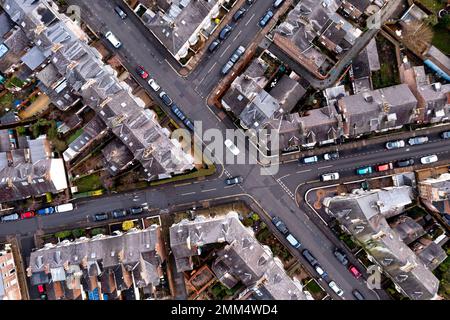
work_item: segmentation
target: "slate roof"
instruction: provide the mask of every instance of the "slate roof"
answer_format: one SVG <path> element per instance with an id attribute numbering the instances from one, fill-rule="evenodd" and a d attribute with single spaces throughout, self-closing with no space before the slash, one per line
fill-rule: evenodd
<path id="1" fill-rule="evenodd" d="M 386 218 L 402 213 L 405 206 L 411 203 L 412 196 L 411 187 L 403 186 L 377 190 L 365 191 L 359 190 L 349 194 L 325 198 L 323 202 L 328 212 L 333 215 L 358 242 L 362 244 L 368 254 L 375 259 L 382 268 L 385 274 L 412 300 L 427 300 L 435 297 L 439 286 L 439 281 L 426 266 L 401 239 L 399 235 L 388 225 Z"/>

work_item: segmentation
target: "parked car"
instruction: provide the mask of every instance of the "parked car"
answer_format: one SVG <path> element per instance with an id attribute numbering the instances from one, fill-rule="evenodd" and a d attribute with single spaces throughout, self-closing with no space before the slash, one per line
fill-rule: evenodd
<path id="1" fill-rule="evenodd" d="M 148 72 L 145 70 L 143 66 L 140 65 L 136 67 L 136 71 L 139 76 L 143 79 L 147 79 L 149 76 Z"/>
<path id="2" fill-rule="evenodd" d="M 66 204 L 62 204 L 55 207 L 55 212 L 60 213 L 72 211 L 74 209 L 74 205 L 71 203 L 64 203 Z"/>
<path id="3" fill-rule="evenodd" d="M 358 300 L 365 300 L 365 298 L 358 290 L 354 289 L 352 292 L 352 295 Z"/>
<path id="4" fill-rule="evenodd" d="M 33 218 L 35 216 L 35 212 L 33 211 L 28 211 L 21 214 L 21 219 L 26 219 Z"/>
<path id="5" fill-rule="evenodd" d="M 44 286 L 43 284 L 39 284 L 37 287 L 39 293 L 45 293 L 45 291 L 46 291 Z"/>
<path id="6" fill-rule="evenodd" d="M 231 26 L 227 24 L 220 32 L 219 34 L 219 38 L 220 40 L 224 40 L 228 38 L 229 35 L 231 34 L 232 28 Z"/>
<path id="7" fill-rule="evenodd" d="M 122 45 L 122 44 L 117 38 L 111 31 L 107 31 L 109 32 L 106 32 L 105 37 L 116 49 L 120 48 Z"/>
<path id="8" fill-rule="evenodd" d="M 291 234 L 288 234 L 286 237 L 287 241 L 295 248 L 297 249 L 301 247 L 301 243 Z"/>
<path id="9" fill-rule="evenodd" d="M 235 155 L 237 155 L 241 152 L 240 151 L 234 144 L 231 140 L 227 139 L 224 142 L 225 145 L 230 151 L 231 152 Z"/>
<path id="10" fill-rule="evenodd" d="M 371 166 L 366 166 L 368 167 L 362 167 L 357 169 L 356 172 L 359 175 L 364 175 L 373 173 L 373 170 Z"/>
<path id="11" fill-rule="evenodd" d="M 214 39 L 216 40 L 212 41 L 208 48 L 208 51 L 212 53 L 213 52 L 218 49 L 218 48 L 220 44 L 221 43 L 219 39 Z"/>
<path id="12" fill-rule="evenodd" d="M 302 254 L 309 263 L 313 266 L 315 266 L 318 262 L 316 258 L 311 254 L 309 250 L 305 249 L 306 250 L 303 250 Z"/>
<path id="13" fill-rule="evenodd" d="M 243 178 L 241 176 L 237 176 L 235 177 L 229 178 L 225 180 L 225 183 L 228 185 L 233 185 L 238 184 L 243 182 Z"/>
<path id="14" fill-rule="evenodd" d="M 404 159 L 406 160 L 401 160 L 397 161 L 396 166 L 399 167 L 406 167 L 414 165 L 415 162 L 414 159 Z"/>
<path id="15" fill-rule="evenodd" d="M 234 63 L 236 63 L 246 50 L 245 47 L 241 46 L 239 46 L 235 51 L 230 58 L 230 61 Z"/>
<path id="16" fill-rule="evenodd" d="M 143 212 L 143 208 L 141 207 L 134 207 L 130 209 L 130 213 L 133 215 L 141 214 Z"/>
<path id="17" fill-rule="evenodd" d="M 330 152 L 332 153 L 327 153 L 323 155 L 324 160 L 328 161 L 329 160 L 337 160 L 339 157 L 339 153 L 337 152 Z"/>
<path id="18" fill-rule="evenodd" d="M 194 125 L 194 124 L 189 118 L 185 118 L 187 119 L 183 120 L 183 122 L 187 128 L 191 130 L 192 131 L 194 131 L 195 130 Z"/>
<path id="19" fill-rule="evenodd" d="M 441 133 L 441 138 L 444 139 L 450 139 L 450 131 L 446 131 Z"/>
<path id="20" fill-rule="evenodd" d="M 389 170 L 393 169 L 393 165 L 390 161 L 389 163 L 383 164 L 382 164 L 375 166 L 375 170 L 378 172 L 388 171 Z"/>
<path id="21" fill-rule="evenodd" d="M 243 8 L 238 9 L 236 12 L 233 16 L 233 20 L 236 21 L 240 20 L 245 14 L 247 11 L 246 9 L 242 7 Z"/>
<path id="22" fill-rule="evenodd" d="M 36 213 L 39 215 L 46 215 L 54 213 L 55 211 L 54 207 L 47 207 L 49 208 L 45 208 L 37 210 Z"/>
<path id="23" fill-rule="evenodd" d="M 342 291 L 344 290 L 340 289 L 334 281 L 332 281 L 328 284 L 329 286 L 338 296 L 342 296 L 344 292 Z"/>
<path id="24" fill-rule="evenodd" d="M 109 219 L 109 215 L 106 213 L 98 213 L 94 215 L 94 220 L 98 222 L 99 221 L 104 221 Z"/>
<path id="25" fill-rule="evenodd" d="M 125 12 L 120 6 L 116 6 L 114 9 L 117 14 L 119 15 L 122 20 L 126 19 L 127 18 L 127 14 Z"/>
<path id="26" fill-rule="evenodd" d="M 437 155 L 427 155 L 429 156 L 422 157 L 420 160 L 422 164 L 430 164 L 438 161 L 438 159 Z"/>
<path id="27" fill-rule="evenodd" d="M 171 98 L 169 97 L 165 91 L 161 91 L 159 95 L 163 102 L 166 106 L 171 106 L 173 102 Z"/>
<path id="28" fill-rule="evenodd" d="M 289 232 L 289 231 L 286 225 L 279 217 L 276 216 L 272 218 L 272 222 L 279 231 L 284 235 L 288 234 Z"/>
<path id="29" fill-rule="evenodd" d="M 386 143 L 386 148 L 390 150 L 395 149 L 401 148 L 405 147 L 405 141 L 401 140 L 397 140 L 393 141 L 390 141 Z"/>
<path id="30" fill-rule="evenodd" d="M 227 75 L 230 71 L 233 68 L 234 64 L 232 61 L 228 61 L 223 67 L 221 70 L 221 74 L 223 75 Z"/>
<path id="31" fill-rule="evenodd" d="M 324 182 L 330 181 L 334 181 L 339 180 L 340 176 L 338 172 L 333 172 L 335 173 L 330 173 L 322 174 L 321 176 L 321 180 Z"/>
<path id="32" fill-rule="evenodd" d="M 326 278 L 328 275 L 326 271 L 318 264 L 316 264 L 314 268 L 315 268 L 315 270 L 321 278 Z"/>
<path id="33" fill-rule="evenodd" d="M 426 143 L 430 140 L 429 139 L 427 136 L 420 136 L 418 137 L 411 138 L 408 140 L 408 144 L 412 146 L 413 145 L 418 145 Z"/>
<path id="34" fill-rule="evenodd" d="M 261 27 L 265 27 L 269 21 L 270 21 L 274 14 L 273 11 L 269 9 L 270 10 L 267 10 L 265 14 L 261 18 L 259 22 L 259 26 Z"/>
<path id="35" fill-rule="evenodd" d="M 152 91 L 158 92 L 160 90 L 160 86 L 159 85 L 154 79 L 150 79 L 148 82 L 149 86 L 154 90 Z"/>
<path id="36" fill-rule="evenodd" d="M 186 117 L 184 114 L 179 108 L 176 104 L 173 104 L 171 107 L 171 111 L 182 121 L 183 121 L 187 118 Z"/>
<path id="37" fill-rule="evenodd" d="M 285 0 L 274 0 L 273 3 L 273 7 L 276 8 L 280 7 L 284 1 Z"/>
<path id="38" fill-rule="evenodd" d="M 310 164 L 318 162 L 318 157 L 316 156 L 309 156 L 311 157 L 306 157 L 302 159 L 302 162 L 305 164 Z"/>
<path id="39" fill-rule="evenodd" d="M 256 0 L 246 0 L 246 2 L 248 5 L 252 5 L 255 1 Z"/>
<path id="40" fill-rule="evenodd" d="M 341 249 L 337 248 L 334 250 L 334 254 L 338 261 L 345 266 L 347 266 L 349 262 L 347 257 L 345 253 Z"/>
<path id="41" fill-rule="evenodd" d="M 360 271 L 353 265 L 350 265 L 348 269 L 353 276 L 357 279 L 359 279 L 362 275 Z"/>
<path id="42" fill-rule="evenodd" d="M 121 210 L 116 210 L 112 211 L 112 217 L 116 219 L 125 217 L 127 214 L 126 210 L 124 209 L 119 209 Z"/>
<path id="43" fill-rule="evenodd" d="M 1 222 L 7 222 L 19 220 L 20 216 L 17 213 L 13 213 L 13 214 L 6 215 L 1 217 Z"/>

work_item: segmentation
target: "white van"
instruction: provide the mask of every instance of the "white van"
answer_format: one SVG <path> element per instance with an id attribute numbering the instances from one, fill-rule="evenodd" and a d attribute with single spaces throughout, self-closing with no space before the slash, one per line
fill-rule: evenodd
<path id="1" fill-rule="evenodd" d="M 318 157 L 316 156 L 309 156 L 311 157 L 306 157 L 302 159 L 302 162 L 305 164 L 310 164 L 318 162 Z"/>
<path id="2" fill-rule="evenodd" d="M 59 205 L 55 207 L 55 211 L 59 213 L 71 211 L 75 208 L 74 207 L 72 203 L 67 203 L 65 204 Z"/>
<path id="3" fill-rule="evenodd" d="M 4 222 L 14 221 L 19 220 L 19 215 L 17 213 L 13 213 L 13 214 L 6 215 L 1 217 L 1 221 Z"/>
<path id="4" fill-rule="evenodd" d="M 333 172 L 335 173 L 327 173 L 322 175 L 321 178 L 323 182 L 330 181 L 340 180 L 339 179 L 340 177 L 338 172 Z"/>
<path id="5" fill-rule="evenodd" d="M 105 35 L 106 39 L 116 48 L 120 48 L 122 45 L 122 44 L 117 38 L 111 31 L 108 31 Z"/>
<path id="6" fill-rule="evenodd" d="M 299 248 L 301 247 L 301 243 L 291 234 L 288 234 L 286 237 L 286 238 L 291 245 L 295 248 Z"/>

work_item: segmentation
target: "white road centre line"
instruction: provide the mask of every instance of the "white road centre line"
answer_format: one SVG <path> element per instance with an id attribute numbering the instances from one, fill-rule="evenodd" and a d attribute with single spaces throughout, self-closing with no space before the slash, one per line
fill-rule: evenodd
<path id="1" fill-rule="evenodd" d="M 217 62 L 215 62 L 207 72 L 208 75 L 217 64 Z"/>
<path id="2" fill-rule="evenodd" d="M 251 21 L 254 17 L 255 16 L 255 12 L 245 24 L 246 27 Z"/>
<path id="3" fill-rule="evenodd" d="M 212 188 L 214 189 L 209 189 L 203 190 L 200 192 L 208 192 L 217 190 L 217 188 Z"/>
<path id="4" fill-rule="evenodd" d="M 240 30 L 238 34 L 234 37 L 233 42 L 237 39 L 242 32 L 242 30 Z"/>
<path id="5" fill-rule="evenodd" d="M 231 46 L 231 45 L 230 43 L 222 53 L 220 56 L 220 57 L 224 57 L 223 56 L 228 50 Z"/>
<path id="6" fill-rule="evenodd" d="M 318 170 L 329 168 L 333 167 L 333 165 L 329 165 L 327 166 L 319 167 Z"/>
<path id="7" fill-rule="evenodd" d="M 308 169 L 306 170 L 301 170 L 296 172 L 297 174 L 304 173 L 311 171 L 313 169 Z"/>
<path id="8" fill-rule="evenodd" d="M 185 196 L 194 194 L 197 192 L 188 192 L 190 193 L 185 193 L 181 194 L 181 196 Z"/>

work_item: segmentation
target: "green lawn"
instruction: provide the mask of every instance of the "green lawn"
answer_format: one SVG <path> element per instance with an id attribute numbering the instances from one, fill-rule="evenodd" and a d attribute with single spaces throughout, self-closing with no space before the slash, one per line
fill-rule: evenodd
<path id="1" fill-rule="evenodd" d="M 69 144 L 73 142 L 75 140 L 84 132 L 83 128 L 81 128 L 79 129 L 71 135 L 69 136 L 67 140 L 67 144 Z"/>
<path id="2" fill-rule="evenodd" d="M 450 44 L 449 35 L 450 31 L 444 28 L 439 26 L 439 24 L 433 28 L 434 34 L 432 41 L 432 44 L 439 49 L 444 53 L 448 55 L 450 55 Z"/>
<path id="3" fill-rule="evenodd" d="M 432 11 L 436 13 L 440 10 L 444 8 L 445 6 L 444 2 L 439 0 L 419 0 L 420 4 L 421 3 L 427 8 Z"/>
<path id="4" fill-rule="evenodd" d="M 86 176 L 73 181 L 73 184 L 78 187 L 78 193 L 91 191 L 101 189 L 103 188 L 99 174 L 92 174 L 87 176 Z"/>
<path id="5" fill-rule="evenodd" d="M 319 293 L 323 291 L 319 285 L 313 280 L 314 281 L 310 281 L 306 286 L 306 290 L 313 294 Z"/>

